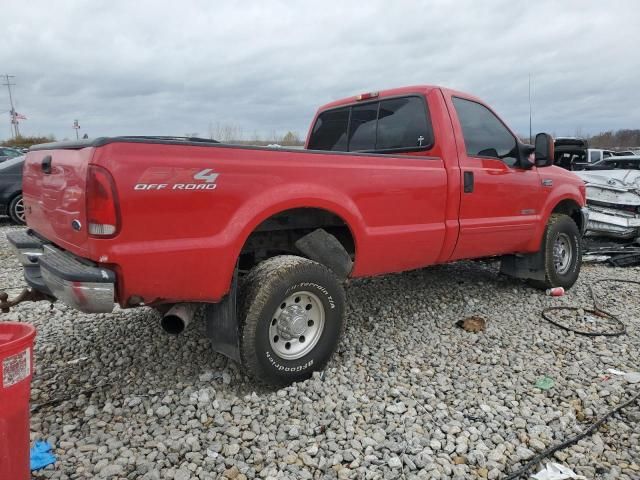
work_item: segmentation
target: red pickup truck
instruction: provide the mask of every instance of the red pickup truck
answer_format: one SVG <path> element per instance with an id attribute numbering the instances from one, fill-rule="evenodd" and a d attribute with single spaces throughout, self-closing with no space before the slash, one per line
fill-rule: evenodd
<path id="1" fill-rule="evenodd" d="M 149 306 L 160 310 L 164 329 L 178 334 L 200 310 L 215 349 L 241 362 L 252 375 L 266 383 L 281 384 L 302 379 L 326 364 L 338 341 L 343 325 L 344 294 L 342 284 L 345 279 L 403 271 L 456 260 L 496 256 L 502 258 L 502 271 L 542 287 L 571 287 L 577 279 L 581 262 L 580 238 L 585 225 L 585 184 L 570 172 L 553 166 L 553 140 L 547 134 L 538 134 L 535 146 L 523 144 L 495 113 L 477 98 L 442 87 L 415 86 L 349 97 L 320 107 L 312 123 L 304 150 L 264 148 L 224 144 L 196 138 L 118 137 L 32 146 L 25 160 L 23 192 L 28 230 L 7 234 L 24 267 L 25 279 L 34 290 L 85 312 L 110 312 L 116 302 L 123 308 Z"/>

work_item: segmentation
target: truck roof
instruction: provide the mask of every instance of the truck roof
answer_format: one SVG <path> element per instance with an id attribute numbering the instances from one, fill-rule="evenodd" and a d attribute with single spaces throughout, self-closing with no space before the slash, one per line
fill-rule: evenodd
<path id="1" fill-rule="evenodd" d="M 466 93 L 450 89 L 435 85 L 415 85 L 397 88 L 384 90 L 365 92 L 330 102 L 319 107 L 318 112 L 345 105 L 353 104 L 361 100 L 366 100 L 365 98 L 359 99 L 360 95 L 367 95 L 371 93 L 377 94 L 375 98 L 381 98 L 399 96 L 411 94 L 426 94 L 435 89 L 439 89 L 448 94 L 473 100 L 480 101 L 480 99 Z"/>

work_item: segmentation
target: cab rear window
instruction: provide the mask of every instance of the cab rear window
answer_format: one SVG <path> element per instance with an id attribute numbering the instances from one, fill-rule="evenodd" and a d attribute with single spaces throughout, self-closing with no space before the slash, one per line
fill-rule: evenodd
<path id="1" fill-rule="evenodd" d="M 416 96 L 408 96 L 354 105 L 326 111 L 320 114 L 312 130 L 308 148 L 314 150 L 348 151 L 353 152 L 374 152 L 385 153 L 429 149 L 433 144 L 433 134 L 426 104 L 423 98 Z"/>
<path id="2" fill-rule="evenodd" d="M 346 151 L 348 146 L 347 135 L 348 124 L 350 111 L 349 107 L 325 112 L 319 116 L 314 127 L 310 142 L 309 148 L 317 150 Z"/>

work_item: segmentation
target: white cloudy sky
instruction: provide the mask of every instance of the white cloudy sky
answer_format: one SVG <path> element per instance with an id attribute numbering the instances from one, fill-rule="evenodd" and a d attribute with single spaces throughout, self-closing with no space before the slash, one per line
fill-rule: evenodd
<path id="1" fill-rule="evenodd" d="M 438 84 L 473 93 L 490 103 L 517 132 L 528 133 L 528 74 L 532 74 L 534 131 L 544 130 L 561 135 L 640 127 L 640 2 L 632 0 L 580 1 L 376 1 L 200 1 L 0 0 L 3 34 L 0 43 L 0 73 L 15 74 L 17 111 L 29 117 L 20 125 L 24 134 L 53 134 L 59 138 L 76 136 L 70 126 L 76 117 L 89 136 L 128 134 L 182 135 L 195 132 L 207 137 L 210 124 L 235 124 L 247 134 L 296 131 L 304 136 L 315 109 L 327 101 L 362 92 L 412 84 Z M 6 86 L 0 92 L 0 139 L 10 137 Z"/>

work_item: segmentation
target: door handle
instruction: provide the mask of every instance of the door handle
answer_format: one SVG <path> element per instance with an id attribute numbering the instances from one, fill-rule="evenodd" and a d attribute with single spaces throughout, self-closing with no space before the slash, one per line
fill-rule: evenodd
<path id="1" fill-rule="evenodd" d="M 52 159 L 51 155 L 47 155 L 42 159 L 41 166 L 42 172 L 46 174 L 50 174 L 52 170 L 51 167 Z"/>
<path id="2" fill-rule="evenodd" d="M 463 174 L 463 183 L 464 193 L 472 193 L 474 189 L 474 173 L 471 171 L 465 171 Z"/>

